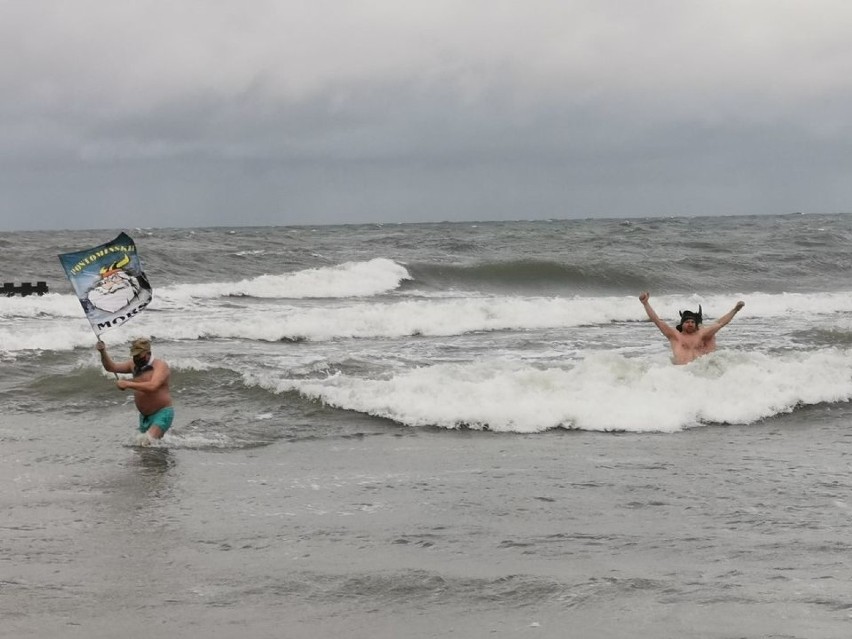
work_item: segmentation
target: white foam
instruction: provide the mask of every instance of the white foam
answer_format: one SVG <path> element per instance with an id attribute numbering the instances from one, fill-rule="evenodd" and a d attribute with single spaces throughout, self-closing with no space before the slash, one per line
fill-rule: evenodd
<path id="1" fill-rule="evenodd" d="M 338 298 L 371 296 L 391 291 L 399 287 L 400 283 L 411 278 L 405 267 L 386 258 L 378 258 L 363 262 L 349 262 L 334 266 L 309 269 L 296 272 L 274 275 L 265 274 L 254 278 L 231 282 L 176 285 L 157 290 L 158 295 L 167 304 L 189 300 L 193 298 L 216 298 L 224 296 L 249 296 L 259 298 Z"/>
<path id="2" fill-rule="evenodd" d="M 565 300 L 553 299 L 483 298 L 454 300 L 408 300 L 399 302 L 351 304 L 303 309 L 299 307 L 256 309 L 242 317 L 201 317 L 192 325 L 164 329 L 168 332 L 180 331 L 185 337 L 218 337 L 245 338 L 272 341 L 287 339 L 325 340 L 343 338 L 397 337 L 414 335 L 439 336 L 457 335 L 470 332 L 580 325 L 595 322 L 603 311 L 598 304 L 590 305 Z"/>
<path id="3" fill-rule="evenodd" d="M 171 448 L 197 449 L 226 448 L 233 446 L 233 442 L 225 433 L 210 431 L 199 432 L 178 426 L 170 428 L 161 440 L 163 444 Z"/>
<path id="4" fill-rule="evenodd" d="M 59 294 L 51 293 L 40 296 L 10 297 L 0 297 L 0 319 L 23 318 L 68 317 L 83 317 L 83 310 L 77 297 L 71 294 Z"/>
<path id="5" fill-rule="evenodd" d="M 705 321 L 713 321 L 728 312 L 739 299 L 747 302 L 745 307 L 737 316 L 742 318 L 757 317 L 764 319 L 783 318 L 799 315 L 806 319 L 821 315 L 833 315 L 839 312 L 846 313 L 852 312 L 852 291 L 804 293 L 781 293 L 773 294 L 757 292 L 706 296 L 668 296 L 655 297 L 650 300 L 660 317 L 668 321 L 676 320 L 678 316 L 677 311 L 685 309 L 695 310 L 702 304 Z M 639 311 L 645 316 L 640 304 Z"/>
<path id="6" fill-rule="evenodd" d="M 152 437 L 146 433 L 135 433 L 133 440 L 133 446 L 146 447 L 154 446 L 161 447 L 162 445 L 158 440 Z"/>
<path id="7" fill-rule="evenodd" d="M 157 295 L 149 308 L 132 321 L 105 334 L 110 344 L 141 335 L 153 335 L 166 340 L 193 340 L 201 338 L 218 338 L 275 341 L 294 339 L 321 341 L 343 338 L 396 338 L 410 336 L 449 336 L 484 331 L 531 330 L 603 325 L 611 322 L 648 321 L 636 296 L 604 297 L 526 297 L 492 296 L 426 299 L 421 297 L 387 301 L 364 298 L 312 302 L 310 306 L 276 300 L 259 300 L 229 304 L 192 298 L 193 285 L 188 287 L 186 297 Z M 747 305 L 737 316 L 736 325 L 752 325 L 757 333 L 764 327 L 788 336 L 797 330 L 814 328 L 850 330 L 848 314 L 852 312 L 852 292 L 839 293 L 730 295 L 706 298 L 665 296 L 651 300 L 661 317 L 673 323 L 679 308 L 696 308 L 701 303 L 709 322 L 728 311 L 740 296 Z M 0 355 L 35 350 L 66 350 L 94 345 L 94 336 L 74 295 L 52 295 L 41 298 L 0 298 Z M 725 331 L 725 341 L 730 342 L 747 331 Z"/>
<path id="8" fill-rule="evenodd" d="M 88 322 L 83 319 L 78 322 L 46 323 L 34 322 L 17 326 L 13 329 L 0 326 L 0 353 L 11 355 L 28 351 L 70 351 L 78 347 L 88 346 L 93 348 L 96 340 Z"/>
<path id="9" fill-rule="evenodd" d="M 409 299 L 387 302 L 354 301 L 318 307 L 280 306 L 255 306 L 248 312 L 218 309 L 188 315 L 185 321 L 176 322 L 171 318 L 144 318 L 152 322 L 150 333 L 178 339 L 193 339 L 201 337 L 242 338 L 269 341 L 296 339 L 320 341 L 342 338 L 402 337 L 415 335 L 432 336 L 450 336 L 481 331 L 526 330 L 588 326 L 623 321 L 642 321 L 648 319 L 636 298 L 547 298 L 494 296 L 450 299 Z M 773 317 L 793 321 L 793 327 L 813 327 L 815 322 L 833 322 L 845 303 L 852 313 L 852 294 L 772 296 L 760 294 L 738 316 L 738 323 L 756 315 L 764 323 Z M 666 317 L 672 324 L 677 316 L 677 309 L 671 309 Z M 727 300 L 731 305 L 723 308 L 719 316 L 730 310 L 736 300 Z M 688 300 L 691 307 L 696 309 L 699 302 Z M 722 306 L 716 301 L 713 308 Z"/>
<path id="10" fill-rule="evenodd" d="M 686 366 L 672 366 L 666 358 L 628 358 L 615 354 L 596 354 L 569 368 L 540 369 L 501 361 L 458 364 L 443 364 L 416 369 L 385 379 L 365 379 L 337 374 L 321 380 L 268 380 L 263 383 L 276 392 L 293 390 L 336 407 L 388 418 L 408 426 L 468 427 L 526 433 L 561 427 L 600 431 L 610 430 L 672 432 L 704 423 L 751 424 L 761 419 L 793 410 L 799 404 L 846 401 L 852 396 L 852 358 L 848 351 L 830 350 L 772 356 L 758 353 L 717 352 Z"/>

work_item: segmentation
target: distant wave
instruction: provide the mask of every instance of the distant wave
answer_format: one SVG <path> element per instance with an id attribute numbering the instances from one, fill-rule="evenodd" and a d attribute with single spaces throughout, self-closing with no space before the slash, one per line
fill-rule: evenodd
<path id="1" fill-rule="evenodd" d="M 596 431 L 673 432 L 705 424 L 746 424 L 793 411 L 799 406 L 848 401 L 852 395 L 852 359 L 849 352 L 827 351 L 770 356 L 756 353 L 715 353 L 684 367 L 612 354 L 596 354 L 568 369 L 540 369 L 497 361 L 438 365 L 410 370 L 387 379 L 365 379 L 340 374 L 317 380 L 279 380 L 275 388 L 281 392 L 295 390 L 324 404 L 388 419 L 407 426 L 432 426 L 454 429 L 462 427 L 507 432 L 530 433 L 562 428 Z"/>
<path id="2" fill-rule="evenodd" d="M 439 290 L 456 287 L 461 287 L 476 290 L 537 290 L 558 289 L 572 291 L 597 290 L 629 291 L 642 289 L 646 280 L 618 266 L 599 264 L 575 265 L 543 260 L 515 260 L 486 262 L 467 265 L 418 263 L 408 265 L 412 278 L 417 285 Z"/>
<path id="3" fill-rule="evenodd" d="M 656 291 L 717 293 L 732 289 L 755 290 L 776 294 L 786 291 L 805 293 L 813 286 L 812 264 L 793 256 L 769 273 L 765 263 L 752 256 L 746 259 L 738 255 L 735 269 L 719 267 L 725 264 L 725 256 L 705 254 L 672 257 L 656 255 L 645 258 L 615 254 L 589 256 L 588 250 L 581 256 L 573 256 L 566 247 L 566 261 L 533 259 L 489 260 L 464 264 L 447 264 L 418 262 L 406 263 L 413 279 L 405 286 L 430 290 L 457 289 L 488 292 L 541 293 L 613 294 L 638 292 L 645 289 Z M 827 269 L 825 276 L 819 279 L 825 290 L 844 290 L 847 281 L 836 276 Z"/>
<path id="4" fill-rule="evenodd" d="M 216 313 L 189 315 L 184 322 L 149 314 L 138 321 L 149 326 L 147 332 L 170 339 L 231 338 L 274 342 L 281 341 L 323 341 L 347 338 L 360 338 L 458 335 L 472 332 L 584 325 L 614 319 L 620 314 L 610 301 L 602 300 L 582 301 L 554 298 L 479 297 L 466 298 L 411 299 L 389 302 L 341 302 L 318 307 L 305 308 L 297 306 L 252 308 L 251 312 Z M 637 301 L 630 317 L 637 319 L 641 307 Z"/>
<path id="5" fill-rule="evenodd" d="M 527 297 L 479 295 L 462 297 L 408 298 L 380 301 L 368 298 L 331 300 L 319 306 L 285 305 L 259 302 L 250 306 L 224 305 L 199 311 L 191 299 L 170 301 L 173 307 L 163 312 L 155 312 L 165 304 L 160 298 L 125 331 L 116 332 L 112 342 L 126 335 L 147 334 L 168 340 L 191 340 L 205 338 L 245 339 L 263 341 L 322 341 L 351 338 L 461 335 L 476 332 L 510 330 L 530 330 L 600 325 L 615 322 L 647 322 L 646 316 L 635 295 L 596 297 Z M 31 301 L 0 298 L 0 318 L 30 315 L 30 321 L 15 320 L 15 329 L 5 328 L 0 320 L 0 354 L 27 351 L 66 351 L 93 345 L 93 334 L 74 296 L 51 296 Z M 812 330 L 852 332 L 848 316 L 852 311 L 852 293 L 780 294 L 751 293 L 741 296 L 747 302 L 736 323 L 753 320 L 762 324 L 779 318 L 789 323 L 791 317 Z M 678 309 L 703 307 L 706 321 L 711 321 L 728 311 L 741 295 L 720 296 L 652 296 L 654 307 L 667 322 L 676 319 Z M 814 335 L 820 345 L 830 340 L 831 336 Z M 794 337 L 805 340 L 806 335 L 798 332 Z M 846 338 L 841 334 L 837 338 L 842 345 Z"/>
<path id="6" fill-rule="evenodd" d="M 33 319 L 55 317 L 85 317 L 80 302 L 76 296 L 69 294 L 59 294 L 51 293 L 41 296 L 11 297 L 0 297 L 0 319 L 28 318 Z"/>
<path id="7" fill-rule="evenodd" d="M 173 303 L 195 298 L 241 297 L 295 299 L 365 297 L 389 292 L 399 287 L 400 283 L 411 278 L 406 268 L 389 259 L 377 258 L 363 262 L 350 262 L 328 267 L 315 268 L 275 275 L 264 274 L 254 278 L 231 282 L 188 284 L 169 286 L 154 293 L 164 300 Z"/>
<path id="8" fill-rule="evenodd" d="M 233 338 L 267 341 L 321 341 L 350 338 L 396 338 L 410 336 L 450 336 L 479 332 L 513 330 L 532 330 L 600 325 L 615 322 L 647 322 L 647 316 L 635 295 L 616 297 L 532 297 L 490 296 L 424 299 L 420 298 L 378 302 L 369 300 L 335 302 L 319 307 L 253 308 L 250 314 L 225 313 L 192 317 L 178 323 L 151 315 L 143 319 L 151 325 L 150 333 L 172 339 Z M 807 313 L 810 323 L 834 324 L 837 311 L 852 313 L 852 294 L 782 295 L 753 294 L 745 297 L 747 304 L 737 322 L 756 317 L 763 321 Z M 679 297 L 663 296 L 653 299 L 655 307 L 660 315 L 670 321 L 676 319 L 678 309 L 703 307 L 706 321 L 711 321 L 727 312 L 739 297 L 728 295 L 715 297 Z"/>
<path id="9" fill-rule="evenodd" d="M 401 283 L 412 278 L 405 267 L 389 259 L 378 258 L 364 262 L 351 262 L 329 267 L 315 268 L 277 275 L 262 275 L 254 278 L 231 282 L 185 284 L 154 288 L 154 301 L 149 308 L 188 306 L 195 299 L 230 297 L 243 297 L 291 299 L 366 297 L 383 294 L 398 289 Z M 11 297 L 0 297 L 0 319 L 62 317 L 85 318 L 80 303 L 75 295 L 51 293 L 43 296 Z"/>
<path id="10" fill-rule="evenodd" d="M 848 347 L 852 346 L 852 328 L 847 320 L 844 326 L 840 326 L 833 328 L 823 328 L 819 327 L 798 331 L 792 335 L 793 339 L 799 342 L 807 344 L 813 344 L 821 346 Z"/>

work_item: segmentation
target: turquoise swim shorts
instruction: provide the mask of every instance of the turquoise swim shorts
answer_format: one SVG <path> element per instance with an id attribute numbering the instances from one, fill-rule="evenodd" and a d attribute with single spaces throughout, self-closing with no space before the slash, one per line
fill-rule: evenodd
<path id="1" fill-rule="evenodd" d="M 161 409 L 152 414 L 147 416 L 139 414 L 139 432 L 144 433 L 153 426 L 157 426 L 165 433 L 171 427 L 174 416 L 174 411 L 173 407 L 169 406 Z"/>

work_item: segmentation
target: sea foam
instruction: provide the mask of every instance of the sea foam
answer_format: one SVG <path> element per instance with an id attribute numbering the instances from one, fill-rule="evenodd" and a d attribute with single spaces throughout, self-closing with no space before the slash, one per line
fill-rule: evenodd
<path id="1" fill-rule="evenodd" d="M 278 391 L 294 390 L 331 406 L 390 419 L 408 426 L 465 427 L 495 431 L 529 433 L 560 427 L 595 431 L 672 432 L 704 424 L 748 424 L 807 405 L 848 400 L 852 394 L 852 359 L 849 352 L 832 349 L 817 352 L 776 355 L 731 352 L 711 354 L 686 366 L 672 366 L 666 359 L 628 358 L 613 353 L 595 354 L 569 368 L 538 368 L 499 361 L 440 365 L 418 368 L 384 379 L 366 379 L 339 374 L 316 380 L 281 380 L 274 385 Z"/>
<path id="2" fill-rule="evenodd" d="M 234 293 L 240 286 L 224 285 L 186 285 L 157 292 L 149 308 L 130 323 L 109 332 L 110 341 L 123 341 L 136 335 L 154 335 L 163 340 L 192 340 L 202 338 L 244 339 L 266 341 L 323 341 L 354 338 L 402 338 L 410 336 L 449 336 L 501 330 L 532 330 L 598 326 L 622 322 L 648 322 L 645 312 L 635 296 L 605 297 L 531 297 L 507 296 L 411 297 L 401 294 L 394 298 L 379 300 L 371 296 L 328 300 L 308 306 L 288 299 L 262 299 L 207 302 L 194 296 L 215 290 Z M 51 294 L 43 297 L 0 298 L 0 352 L 10 353 L 33 350 L 67 350 L 92 344 L 92 333 L 77 299 L 72 295 Z M 734 323 L 750 329 L 763 342 L 777 341 L 783 337 L 764 336 L 761 331 L 777 334 L 777 320 L 784 320 L 787 336 L 798 330 L 851 330 L 846 314 L 852 312 L 852 293 L 785 294 L 754 293 L 741 296 L 747 303 Z M 727 312 L 740 297 L 663 296 L 651 299 L 658 314 L 671 324 L 676 321 L 678 309 L 703 307 L 707 324 Z M 373 261 L 342 268 L 345 280 L 362 268 L 377 276 L 364 290 L 391 290 L 404 275 L 404 268 L 390 261 Z M 315 294 L 330 294 L 332 286 L 314 289 Z M 644 326 L 637 334 L 641 340 L 649 339 Z M 325 282 L 338 281 L 328 272 L 324 272 Z M 344 287 L 350 294 L 357 289 Z"/>
<path id="3" fill-rule="evenodd" d="M 244 296 L 260 298 L 286 298 L 297 299 L 361 297 L 382 294 L 398 288 L 401 282 L 411 278 L 405 266 L 385 258 L 376 258 L 365 262 L 349 262 L 329 267 L 315 268 L 281 274 L 265 274 L 254 278 L 231 282 L 174 285 L 161 289 L 160 296 L 167 302 L 173 303 L 198 298 L 215 298 L 227 296 Z"/>

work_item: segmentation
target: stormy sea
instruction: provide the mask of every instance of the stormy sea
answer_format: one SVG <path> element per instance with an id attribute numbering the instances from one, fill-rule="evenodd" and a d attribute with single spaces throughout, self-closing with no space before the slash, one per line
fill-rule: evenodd
<path id="1" fill-rule="evenodd" d="M 16 639 L 144 637 L 417 639 L 431 637 L 833 639 L 852 635 L 852 509 L 852 215 L 800 215 L 174 229 L 146 228 L 0 233 L 0 276 L 5 283 L 47 282 L 44 295 L 0 297 L 0 508 L 0 635 Z M 132 320 L 101 335 L 114 359 L 125 359 L 131 339 L 150 336 L 155 356 L 169 363 L 175 424 L 154 446 L 138 447 L 134 401 L 100 365 L 94 334 L 56 256 L 107 242 L 122 230 L 132 237 L 153 290 L 152 304 Z M 746 306 L 717 335 L 718 350 L 684 366 L 674 366 L 667 340 L 648 319 L 637 295 L 646 290 L 661 319 L 675 325 L 679 311 L 702 309 L 706 326 L 744 300 Z"/>

